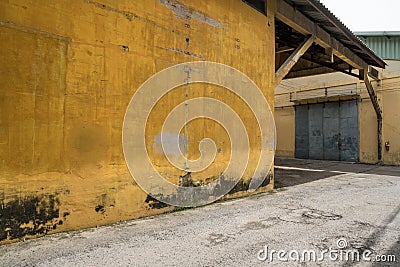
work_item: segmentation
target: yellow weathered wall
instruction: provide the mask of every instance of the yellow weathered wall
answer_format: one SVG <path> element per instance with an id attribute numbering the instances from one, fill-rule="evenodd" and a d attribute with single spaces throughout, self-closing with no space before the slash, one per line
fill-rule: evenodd
<path id="1" fill-rule="evenodd" d="M 389 164 L 400 165 L 400 110 L 399 106 L 400 100 L 400 74 L 399 76 L 384 80 L 383 83 L 382 99 L 384 108 L 383 115 L 383 143 L 388 142 L 390 143 L 390 150 L 386 151 L 384 147 L 383 156 L 383 161 Z"/>
<path id="2" fill-rule="evenodd" d="M 400 99 L 400 62 L 396 61 L 388 61 L 388 66 L 382 75 L 382 80 L 378 83 L 373 81 L 373 86 L 377 93 L 378 100 L 383 112 L 382 138 L 382 142 L 383 149 L 382 153 L 383 157 L 383 163 L 393 165 L 400 165 L 400 111 L 399 107 Z M 377 145 L 377 119 L 371 102 L 367 97 L 366 92 L 363 97 L 365 98 L 359 105 L 360 145 L 360 161 L 367 163 L 376 163 L 378 160 Z M 390 144 L 390 150 L 386 151 L 384 144 L 388 141 Z"/>
<path id="3" fill-rule="evenodd" d="M 285 108 L 276 108 L 275 113 L 277 133 L 277 143 L 276 156 L 280 157 L 284 157 L 293 158 L 295 155 L 295 112 L 294 107 L 289 107 Z"/>
<path id="4" fill-rule="evenodd" d="M 378 136 L 377 132 L 378 126 L 376 114 L 370 99 L 365 98 L 360 102 L 358 103 L 359 111 L 359 161 L 365 163 L 376 163 L 378 160 Z"/>
<path id="5" fill-rule="evenodd" d="M 75 0 L 46 1 L 10 0 L 0 2 L 0 128 L 0 243 L 19 238 L 100 225 L 160 213 L 172 209 L 150 198 L 136 185 L 127 168 L 122 151 L 122 124 L 128 103 L 139 86 L 158 71 L 174 64 L 197 60 L 215 61 L 235 67 L 250 77 L 262 90 L 273 108 L 274 46 L 274 17 L 272 7 L 266 17 L 239 0 L 205 1 L 181 0 L 186 9 L 176 15 L 165 5 L 166 1 L 146 0 L 139 1 Z M 257 127 L 248 107 L 231 93 L 208 86 L 195 85 L 187 93 L 185 88 L 177 88 L 165 97 L 152 114 L 146 134 L 151 157 L 158 168 L 176 183 L 182 173 L 173 169 L 155 150 L 153 142 L 161 128 L 161 122 L 176 103 L 201 95 L 220 99 L 235 109 L 246 122 L 247 131 L 255 133 L 250 140 L 252 149 L 258 149 Z M 197 142 L 206 136 L 214 139 L 221 144 L 222 152 L 215 164 L 192 179 L 196 180 L 216 178 L 227 164 L 230 146 L 223 129 L 214 122 L 195 122 L 187 129 L 191 158 L 197 155 Z M 184 13 L 201 14 L 189 20 Z M 250 160 L 254 162 L 258 154 L 254 151 Z M 250 174 L 249 169 L 245 174 L 243 185 Z M 236 196 L 245 194 L 238 188 Z M 272 181 L 264 190 L 271 189 Z"/>

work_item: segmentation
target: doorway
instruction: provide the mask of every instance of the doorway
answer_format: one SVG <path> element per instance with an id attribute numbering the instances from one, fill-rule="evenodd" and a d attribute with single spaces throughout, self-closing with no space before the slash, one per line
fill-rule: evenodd
<path id="1" fill-rule="evenodd" d="M 358 100 L 350 100 L 348 101 L 341 101 L 315 104 L 299 105 L 295 107 L 295 122 L 296 126 L 295 143 L 295 154 L 296 158 L 358 162 L 359 139 L 358 136 Z"/>

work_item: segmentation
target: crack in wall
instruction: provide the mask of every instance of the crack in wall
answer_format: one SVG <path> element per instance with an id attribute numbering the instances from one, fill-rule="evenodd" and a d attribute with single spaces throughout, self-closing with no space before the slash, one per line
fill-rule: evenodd
<path id="1" fill-rule="evenodd" d="M 183 54 L 197 58 L 202 59 L 200 60 L 205 60 L 207 59 L 203 56 L 187 51 L 176 48 L 167 47 L 166 50 L 175 52 Z"/>
<path id="2" fill-rule="evenodd" d="M 208 24 L 209 25 L 213 27 L 224 28 L 223 24 L 219 21 L 210 17 L 206 14 L 189 7 L 184 4 L 179 2 L 180 1 L 172 0 L 158 0 L 158 2 L 164 5 L 175 14 L 178 19 L 190 21 L 192 19 L 194 19 L 202 23 Z"/>

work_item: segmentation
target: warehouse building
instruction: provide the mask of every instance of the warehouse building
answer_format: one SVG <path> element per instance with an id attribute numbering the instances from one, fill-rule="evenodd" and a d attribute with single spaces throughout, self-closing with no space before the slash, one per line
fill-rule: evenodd
<path id="1" fill-rule="evenodd" d="M 283 79 L 301 77 L 338 71 L 368 82 L 368 95 L 361 95 L 364 100 L 360 114 L 371 117 L 365 124 L 372 127 L 382 113 L 374 91 L 378 84 L 369 84 L 369 74 L 375 74 L 375 68 L 385 68 L 385 62 L 376 55 L 317 0 L 224 0 L 218 1 L 162 0 L 120 1 L 98 0 L 48 1 L 10 0 L 0 2 L 0 58 L 2 63 L 0 73 L 0 243 L 51 233 L 92 227 L 166 212 L 175 209 L 158 201 L 142 190 L 129 172 L 123 153 L 122 132 L 125 112 L 134 94 L 147 79 L 158 72 L 176 64 L 193 61 L 208 61 L 222 63 L 235 68 L 248 76 L 259 88 L 272 110 L 274 106 L 275 88 Z M 178 104 L 200 96 L 218 99 L 234 109 L 246 124 L 251 149 L 250 162 L 256 162 L 263 151 L 273 158 L 275 139 L 266 147 L 260 145 L 260 130 L 250 108 L 233 93 L 211 85 L 196 84 L 190 87 L 182 86 L 166 95 L 149 118 L 151 122 L 146 127 L 146 143 L 153 165 L 173 183 L 177 184 L 186 179 L 197 184 L 207 183 L 219 177 L 230 161 L 230 142 L 223 128 L 210 121 L 193 121 L 182 135 L 188 147 L 188 157 L 199 157 L 198 144 L 205 136 L 214 139 L 218 152 L 214 164 L 202 172 L 192 173 L 173 168 L 163 154 L 159 153 L 157 140 L 167 115 Z M 255 167 L 250 163 L 243 175 L 235 173 L 241 180 L 228 194 L 227 198 L 248 195 L 249 182 Z M 272 189 L 274 180 L 272 168 L 262 185 L 257 193 Z M 288 156 L 294 148 L 282 148 L 281 137 L 278 141 L 278 153 Z M 293 105 L 276 113 L 295 112 Z M 288 124 L 294 139 L 293 116 Z M 371 158 L 379 151 L 371 144 Z M 372 132 L 368 144 L 377 140 Z M 283 122 L 278 117 L 278 135 Z M 353 106 L 347 105 L 345 110 L 350 112 Z"/>
<path id="2" fill-rule="evenodd" d="M 378 122 L 364 81 L 338 73 L 328 74 L 307 78 L 293 79 L 284 81 L 276 88 L 275 107 L 275 113 L 278 135 L 277 155 L 283 157 L 291 157 L 311 159 L 332 160 L 371 163 L 381 162 L 396 165 L 400 165 L 400 112 L 398 106 L 400 99 L 400 32 L 360 32 L 356 34 L 361 40 L 386 61 L 388 65 L 385 70 L 380 70 L 372 83 L 377 95 L 377 99 L 382 112 L 382 125 L 380 130 L 378 126 Z"/>

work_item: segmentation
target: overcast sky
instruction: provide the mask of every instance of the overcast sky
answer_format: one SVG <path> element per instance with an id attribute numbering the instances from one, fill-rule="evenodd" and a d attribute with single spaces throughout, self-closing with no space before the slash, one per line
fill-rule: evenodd
<path id="1" fill-rule="evenodd" d="M 320 0 L 323 4 L 345 24 L 350 30 L 355 31 L 400 31 L 400 0 Z"/>

